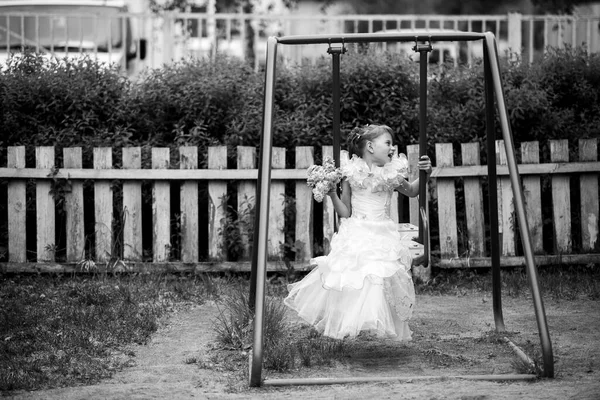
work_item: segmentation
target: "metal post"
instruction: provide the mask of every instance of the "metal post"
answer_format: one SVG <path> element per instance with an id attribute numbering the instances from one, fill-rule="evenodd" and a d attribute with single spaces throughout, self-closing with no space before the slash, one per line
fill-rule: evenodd
<path id="1" fill-rule="evenodd" d="M 427 44 L 422 44 L 416 43 L 413 50 L 420 53 L 420 107 L 419 118 L 420 122 L 419 143 L 419 156 L 427 155 L 427 83 L 428 54 L 432 49 L 430 40 Z M 426 213 L 427 207 L 427 186 L 425 183 L 427 179 L 426 172 L 421 170 L 419 173 L 419 179 L 420 183 L 419 190 L 419 221 L 419 242 L 425 245 L 427 227 L 423 217 Z M 424 262 L 428 264 L 429 255 L 427 253 Z"/>
<path id="2" fill-rule="evenodd" d="M 343 45 L 339 47 L 329 47 L 327 52 L 332 55 L 332 92 L 333 114 L 333 151 L 335 166 L 340 167 L 340 151 L 341 143 L 340 120 L 340 55 L 345 53 L 346 49 Z"/>
<path id="3" fill-rule="evenodd" d="M 497 332 L 505 332 L 505 326 L 503 318 L 501 295 L 500 245 L 498 213 L 497 184 L 497 175 L 495 145 L 495 113 L 494 92 L 489 56 L 487 52 L 487 44 L 484 40 L 483 46 L 484 50 L 484 76 L 486 107 L 486 129 L 487 151 L 488 187 L 488 200 L 490 223 L 491 255 L 492 271 L 492 302 L 495 325 Z"/>
<path id="4" fill-rule="evenodd" d="M 254 297 L 254 324 L 252 357 L 250 365 L 250 386 L 256 387 L 261 385 L 261 377 L 263 357 L 263 342 L 265 286 L 267 247 L 267 238 L 269 214 L 269 200 L 271 173 L 272 141 L 272 123 L 275 76 L 277 38 L 269 37 L 267 43 L 267 60 L 264 97 L 263 132 L 261 138 L 261 151 L 258 175 L 255 222 L 255 230 L 252 255 L 252 269 L 250 298 Z"/>
<path id="5" fill-rule="evenodd" d="M 526 215 L 524 198 L 518 173 L 515 151 L 503 93 L 497 53 L 495 37 L 492 33 L 488 32 L 484 35 L 487 46 L 487 53 L 490 59 L 490 64 L 503 136 L 507 155 L 507 161 L 515 203 L 528 275 L 534 306 L 541 344 L 544 368 L 543 375 L 547 377 L 554 377 L 553 351 L 547 324 L 545 311 L 539 288 L 537 270 L 533 253 L 533 248 Z"/>
<path id="6" fill-rule="evenodd" d="M 335 167 L 340 167 L 340 151 L 341 146 L 340 117 L 340 55 L 345 53 L 347 49 L 343 45 L 334 47 L 329 46 L 328 53 L 332 55 L 332 92 L 333 114 L 333 154 Z M 338 228 L 338 219 L 334 211 L 334 231 L 337 232 Z M 337 189 L 339 195 L 339 186 Z"/>

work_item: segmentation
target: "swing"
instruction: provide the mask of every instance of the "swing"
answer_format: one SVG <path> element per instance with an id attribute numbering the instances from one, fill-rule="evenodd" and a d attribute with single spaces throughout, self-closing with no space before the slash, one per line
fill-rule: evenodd
<path id="1" fill-rule="evenodd" d="M 532 243 L 525 212 L 524 197 L 520 183 L 513 141 L 506 109 L 499 68 L 496 40 L 493 33 L 459 32 L 433 32 L 427 33 L 406 32 L 402 33 L 386 33 L 269 37 L 267 43 L 263 124 L 257 186 L 255 225 L 250 287 L 250 306 L 255 312 L 254 324 L 253 347 L 249 363 L 249 383 L 251 387 L 269 386 L 331 384 L 357 382 L 446 379 L 452 378 L 482 380 L 525 380 L 536 379 L 536 375 L 530 374 L 496 375 L 382 377 L 323 378 L 307 378 L 268 380 L 262 380 L 264 309 L 266 272 L 267 236 L 271 170 L 274 93 L 277 45 L 329 44 L 328 53 L 332 55 L 333 77 L 333 146 L 335 165 L 339 168 L 340 152 L 340 86 L 339 77 L 340 55 L 345 52 L 345 43 L 359 43 L 400 41 L 404 42 L 415 41 L 414 51 L 420 53 L 420 115 L 419 156 L 426 155 L 427 71 L 427 57 L 432 48 L 431 41 L 468 41 L 483 40 L 484 56 L 484 72 L 486 107 L 487 162 L 489 187 L 495 187 L 497 180 L 495 153 L 495 119 L 494 100 L 497 105 L 521 236 L 527 271 L 541 344 L 543 364 L 543 376 L 552 378 L 554 374 L 553 354 L 544 307 L 539 288 L 537 270 L 534 260 Z M 492 274 L 492 303 L 496 332 L 505 332 L 501 303 L 500 252 L 497 194 L 495 190 L 490 190 L 489 197 Z M 420 170 L 419 205 L 419 241 L 423 246 L 423 254 L 413 264 L 429 267 L 429 228 L 427 220 L 427 193 L 425 172 Z M 517 346 L 504 336 L 505 341 L 525 363 L 533 363 Z"/>

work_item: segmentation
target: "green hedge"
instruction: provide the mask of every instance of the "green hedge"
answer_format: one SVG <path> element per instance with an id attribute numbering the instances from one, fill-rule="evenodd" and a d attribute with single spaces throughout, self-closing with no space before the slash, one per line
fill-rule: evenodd
<path id="1" fill-rule="evenodd" d="M 264 85 L 264 74 L 255 72 L 242 62 L 222 56 L 214 62 L 203 60 L 182 61 L 159 69 L 146 71 L 135 83 L 120 74 L 117 68 L 107 68 L 90 59 L 54 62 L 30 52 L 9 60 L 7 67 L 0 75 L 0 147 L 17 145 L 94 146 L 167 146 L 196 145 L 202 147 L 215 144 L 238 145 L 258 145 L 260 140 Z M 501 70 L 515 142 L 566 137 L 572 139 L 600 136 L 600 58 L 581 49 L 551 50 L 542 61 L 533 65 L 522 63 L 504 63 Z M 418 65 L 398 56 L 368 52 L 343 54 L 341 65 L 341 117 L 343 134 L 358 123 L 382 122 L 392 126 L 402 147 L 417 142 L 419 100 Z M 331 61 L 324 58 L 317 65 L 289 68 L 278 66 L 275 99 L 275 146 L 286 146 L 332 144 Z M 485 140 L 483 67 L 480 63 L 472 67 L 462 69 L 429 67 L 434 74 L 429 83 L 428 138 L 430 144 L 442 142 L 462 143 Z"/>

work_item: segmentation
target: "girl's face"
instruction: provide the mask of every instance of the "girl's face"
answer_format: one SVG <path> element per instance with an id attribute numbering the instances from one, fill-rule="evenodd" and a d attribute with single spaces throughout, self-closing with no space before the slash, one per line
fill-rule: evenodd
<path id="1" fill-rule="evenodd" d="M 367 149 L 371 154 L 372 161 L 378 166 L 382 166 L 391 161 L 393 154 L 394 156 L 395 149 L 391 135 L 389 133 L 385 133 L 380 135 L 371 141 L 367 144 Z"/>

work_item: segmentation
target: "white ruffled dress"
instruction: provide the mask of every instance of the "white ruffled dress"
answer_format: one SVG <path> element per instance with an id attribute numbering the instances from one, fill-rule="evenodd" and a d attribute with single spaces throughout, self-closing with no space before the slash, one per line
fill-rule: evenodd
<path id="1" fill-rule="evenodd" d="M 408 176 L 408 162 L 405 155 L 401 154 L 382 167 L 373 166 L 371 170 L 364 160 L 354 155 L 350 160 L 346 151 L 341 151 L 341 172 L 351 186 L 352 215 L 341 222 L 338 231 L 331 239 L 331 252 L 327 255 L 311 259 L 311 264 L 317 266 L 300 281 L 288 286 L 289 293 L 283 302 L 297 312 L 299 316 L 326 336 L 339 339 L 356 336 L 362 331 L 369 331 L 377 335 L 399 341 L 412 339 L 408 321 L 411 317 L 415 300 L 414 287 L 410 271 L 412 258 L 408 248 L 403 244 L 397 225 L 390 217 L 390 207 L 393 190 Z"/>

